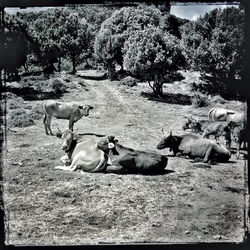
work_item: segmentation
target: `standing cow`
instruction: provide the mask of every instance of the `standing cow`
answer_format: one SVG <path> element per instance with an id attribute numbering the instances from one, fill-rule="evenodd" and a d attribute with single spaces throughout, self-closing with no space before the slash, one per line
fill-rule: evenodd
<path id="1" fill-rule="evenodd" d="M 202 137 L 209 138 L 210 135 L 216 136 L 215 137 L 216 142 L 220 136 L 224 136 L 225 138 L 226 143 L 226 147 L 230 149 L 231 147 L 231 139 L 230 132 L 231 134 L 230 128 L 228 124 L 228 122 L 212 121 L 203 120 L 199 120 L 188 118 L 188 120 L 183 126 L 183 130 L 190 129 L 195 132 L 199 133 L 203 133 Z"/>
<path id="2" fill-rule="evenodd" d="M 222 108 L 213 108 L 209 111 L 208 115 L 208 119 L 211 121 L 226 121 L 228 122 L 233 121 L 237 123 L 246 123 L 246 116 L 245 112 L 237 112 L 235 111 Z"/>
<path id="3" fill-rule="evenodd" d="M 242 142 L 244 143 L 244 146 L 242 147 L 246 148 L 246 144 L 249 138 L 249 133 L 246 125 L 244 124 L 239 124 L 235 122 L 231 121 L 229 124 L 229 125 L 231 129 L 232 135 L 235 140 L 237 153 L 236 154 L 236 158 L 238 159 L 240 155 L 240 150 Z"/>
<path id="4" fill-rule="evenodd" d="M 93 107 L 89 105 L 84 106 L 73 102 L 60 102 L 52 100 L 48 100 L 43 102 L 42 106 L 45 114 L 44 120 L 43 122 L 45 127 L 45 131 L 47 135 L 50 133 L 50 135 L 53 135 L 51 128 L 51 122 L 52 116 L 53 116 L 59 119 L 65 119 L 69 120 L 69 128 L 72 132 L 73 130 L 74 123 L 84 116 L 88 116 L 89 114 L 89 110 L 94 108 Z"/>

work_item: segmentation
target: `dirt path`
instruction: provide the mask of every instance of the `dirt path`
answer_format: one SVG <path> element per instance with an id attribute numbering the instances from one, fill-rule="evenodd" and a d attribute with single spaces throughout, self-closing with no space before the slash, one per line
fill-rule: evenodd
<path id="1" fill-rule="evenodd" d="M 82 87 L 64 95 L 64 101 L 76 101 L 95 106 L 89 117 L 83 118 L 75 124 L 75 129 L 79 128 L 78 133 L 92 132 L 109 135 L 113 134 L 119 139 L 120 143 L 137 149 L 151 151 L 169 155 L 168 174 L 156 176 L 126 175 L 105 174 L 101 173 L 91 174 L 68 173 L 54 169 L 63 153 L 60 149 L 60 140 L 55 137 L 45 135 L 42 120 L 38 121 L 36 125 L 25 128 L 16 128 L 8 131 L 7 158 L 4 170 L 4 193 L 6 216 L 8 221 L 6 229 L 8 243 L 17 245 L 90 244 L 117 242 L 163 242 L 167 243 L 190 242 L 241 242 L 244 235 L 244 204 L 245 194 L 244 160 L 236 160 L 234 154 L 228 164 L 212 165 L 209 169 L 196 165 L 189 159 L 173 157 L 168 150 L 159 151 L 155 148 L 162 135 L 161 128 L 168 132 L 172 129 L 177 134 L 181 133 L 185 115 L 189 112 L 190 106 L 151 101 L 140 95 L 142 91 L 149 91 L 148 86 L 141 83 L 132 89 L 107 80 L 92 80 L 84 79 L 87 88 Z M 63 130 L 67 127 L 68 121 L 52 119 L 52 131 L 58 126 Z M 89 71 L 78 73 L 85 79 Z M 167 91 L 172 89 L 170 85 Z"/>

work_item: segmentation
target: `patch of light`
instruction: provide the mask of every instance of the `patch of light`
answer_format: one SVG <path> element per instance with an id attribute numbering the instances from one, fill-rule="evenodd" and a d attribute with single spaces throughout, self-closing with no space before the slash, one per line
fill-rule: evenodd
<path id="1" fill-rule="evenodd" d="M 212 4 L 207 5 L 203 4 L 204 5 L 175 5 L 171 6 L 171 10 L 170 13 L 178 17 L 190 20 L 195 20 L 199 18 L 200 16 L 204 16 L 206 13 L 211 11 L 214 9 L 218 8 L 223 9 L 231 7 L 239 8 L 239 5 L 210 5 Z"/>

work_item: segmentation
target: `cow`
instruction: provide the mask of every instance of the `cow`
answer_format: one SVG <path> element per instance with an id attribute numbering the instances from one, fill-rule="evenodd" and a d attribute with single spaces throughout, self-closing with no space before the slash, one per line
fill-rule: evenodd
<path id="1" fill-rule="evenodd" d="M 197 120 L 189 118 L 188 117 L 188 121 L 184 124 L 183 129 L 183 130 L 190 129 L 195 132 L 199 133 L 201 132 L 203 133 L 202 137 L 209 138 L 210 135 L 214 135 L 217 142 L 219 136 L 224 136 L 226 141 L 226 147 L 230 149 L 231 147 L 231 138 L 230 133 L 231 135 L 229 124 L 228 126 L 228 122 L 213 121 L 201 120 Z"/>
<path id="2" fill-rule="evenodd" d="M 52 116 L 53 116 L 59 119 L 65 119 L 69 120 L 69 128 L 72 132 L 73 130 L 74 123 L 84 116 L 88 116 L 89 114 L 89 110 L 93 109 L 93 107 L 89 105 L 84 106 L 73 102 L 60 102 L 52 100 L 46 100 L 48 101 L 44 101 L 42 105 L 45 116 L 43 121 L 45 129 L 45 133 L 48 135 L 53 135 L 51 128 L 51 122 Z"/>
<path id="3" fill-rule="evenodd" d="M 62 139 L 63 141 L 61 148 L 65 151 L 66 155 L 61 157 L 61 161 L 65 166 L 57 166 L 54 168 L 67 171 L 74 171 L 78 169 L 85 172 L 101 172 L 105 171 L 108 159 L 107 155 L 105 155 L 103 151 L 97 148 L 97 145 L 95 140 L 91 138 L 86 138 L 85 136 L 81 136 L 70 130 L 66 130 L 63 132 L 61 132 L 58 127 L 59 133 L 57 133 L 57 137 Z M 89 134 L 92 135 L 101 136 L 103 135 Z"/>
<path id="4" fill-rule="evenodd" d="M 177 136 L 172 135 L 172 130 L 169 135 L 165 135 L 158 144 L 157 147 L 158 150 L 161 150 L 165 148 L 169 148 L 173 153 L 174 156 L 178 156 L 182 155 L 187 156 L 196 161 L 202 161 L 205 163 L 214 162 L 227 162 L 231 156 L 231 152 L 227 148 L 220 144 L 212 140 L 205 138 L 199 136 L 194 134 L 189 134 Z"/>
<path id="5" fill-rule="evenodd" d="M 159 154 L 135 150 L 121 145 L 118 141 L 114 136 L 109 136 L 97 142 L 97 147 L 102 150 L 111 159 L 106 168 L 106 172 L 118 174 L 163 174 L 167 165 L 168 159 L 167 157 Z"/>
<path id="6" fill-rule="evenodd" d="M 226 121 L 228 122 L 233 121 L 237 123 L 246 123 L 246 116 L 245 112 L 237 112 L 235 111 L 222 108 L 213 108 L 209 111 L 208 116 L 208 120 L 213 121 Z"/>
<path id="7" fill-rule="evenodd" d="M 246 124 L 240 124 L 233 121 L 229 122 L 229 124 L 231 129 L 232 135 L 235 140 L 236 146 L 236 159 L 238 159 L 240 155 L 240 150 L 242 142 L 244 142 L 244 148 L 246 148 L 246 142 L 248 141 L 249 137 L 249 132 L 248 132 Z"/>

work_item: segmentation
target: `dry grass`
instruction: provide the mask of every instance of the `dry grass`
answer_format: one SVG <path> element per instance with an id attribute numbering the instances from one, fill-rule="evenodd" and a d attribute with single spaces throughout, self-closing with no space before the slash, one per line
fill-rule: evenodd
<path id="1" fill-rule="evenodd" d="M 167 174 L 155 176 L 131 175 L 120 175 L 100 173 L 83 173 L 75 172 L 71 173 L 55 170 L 54 167 L 61 164 L 59 160 L 63 153 L 60 148 L 62 142 L 54 136 L 46 136 L 42 121 L 38 120 L 35 125 L 25 128 L 17 128 L 8 132 L 8 148 L 7 161 L 3 169 L 5 210 L 7 214 L 8 227 L 7 234 L 8 244 L 21 245 L 71 245 L 107 243 L 157 242 L 174 243 L 197 242 L 241 242 L 244 235 L 243 222 L 244 212 L 243 208 L 244 196 L 243 191 L 235 192 L 231 190 L 243 190 L 245 185 L 244 166 L 244 160 L 236 160 L 234 153 L 229 163 L 214 165 L 209 168 L 198 167 L 189 159 L 173 157 L 168 150 L 158 151 L 156 145 L 162 137 L 161 128 L 168 132 L 173 128 L 175 134 L 183 133 L 182 126 L 185 120 L 184 116 L 196 110 L 207 115 L 209 107 L 195 109 L 190 105 L 175 102 L 169 103 L 147 100 L 139 94 L 143 91 L 151 91 L 146 83 L 140 83 L 132 88 L 121 87 L 118 82 L 111 82 L 107 80 L 84 80 L 90 91 L 84 91 L 84 87 L 77 91 L 72 91 L 63 95 L 64 101 L 73 101 L 88 103 L 95 107 L 89 117 L 82 118 L 75 125 L 75 129 L 79 128 L 79 133 L 90 132 L 116 136 L 121 144 L 137 149 L 170 155 L 167 169 L 172 171 Z M 53 119 L 52 124 L 52 129 L 55 133 L 57 125 L 62 129 L 68 127 L 68 121 Z M 164 90 L 171 96 L 177 96 L 176 84 L 168 84 Z M 183 88 L 177 91 L 182 95 L 192 95 Z M 28 101 L 28 106 L 36 107 L 38 101 Z M 79 81 L 78 77 L 69 76 L 71 82 Z M 81 73 L 84 76 L 91 73 L 87 71 Z M 228 106 L 236 104 L 231 102 L 225 102 Z"/>

